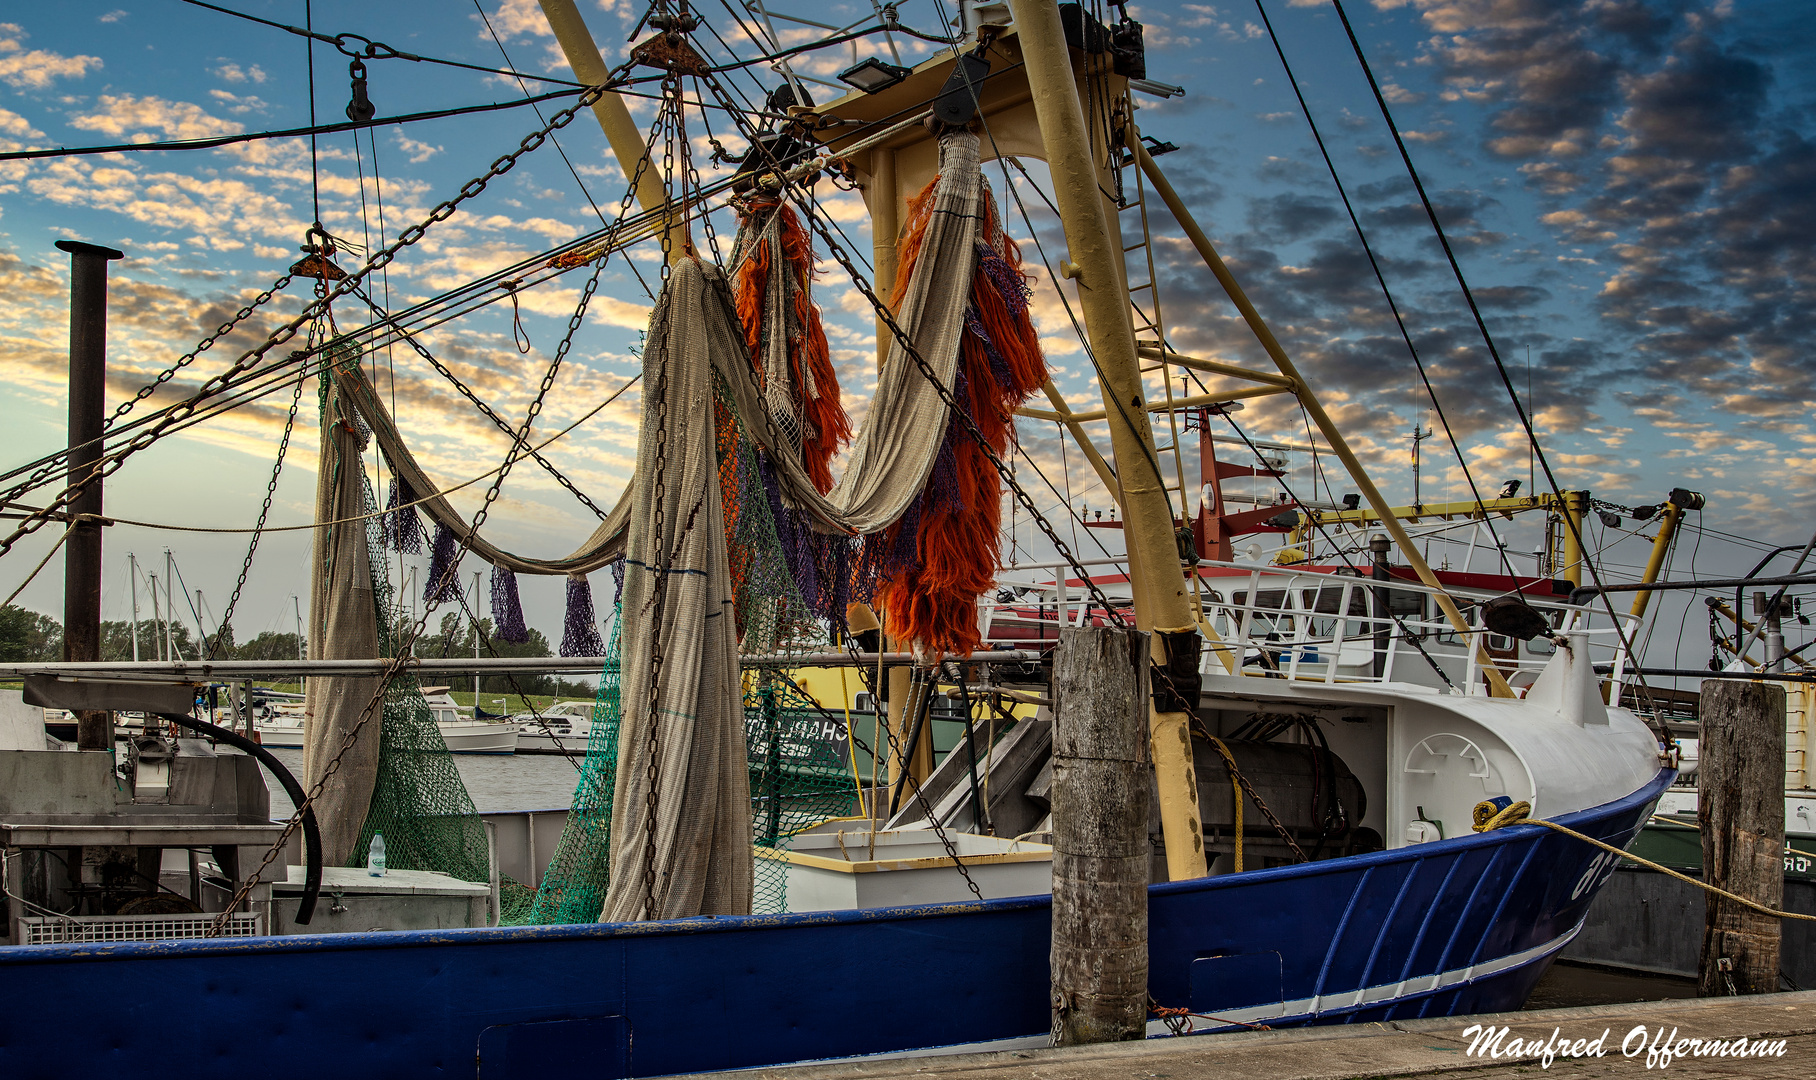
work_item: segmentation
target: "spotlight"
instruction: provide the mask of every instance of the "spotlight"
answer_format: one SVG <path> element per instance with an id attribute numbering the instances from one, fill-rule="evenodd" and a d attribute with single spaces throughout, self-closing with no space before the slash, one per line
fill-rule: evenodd
<path id="1" fill-rule="evenodd" d="M 1344 510 L 1355 510 L 1359 508 L 1361 499 L 1359 493 L 1346 493 L 1342 499 L 1342 505 Z"/>
<path id="2" fill-rule="evenodd" d="M 1515 497 L 1521 486 L 1521 481 L 1514 479 L 1506 482 L 1498 493 L 1497 497 L 1504 499 Z"/>
<path id="3" fill-rule="evenodd" d="M 1524 598 L 1515 594 L 1496 597 L 1481 605 L 1481 616 L 1483 624 L 1492 633 L 1527 641 L 1550 632 L 1550 626 L 1546 618 L 1527 603 Z"/>
<path id="4" fill-rule="evenodd" d="M 899 83 L 911 72 L 911 68 L 890 64 L 873 56 L 837 74 L 838 80 L 863 93 L 874 94 Z"/>

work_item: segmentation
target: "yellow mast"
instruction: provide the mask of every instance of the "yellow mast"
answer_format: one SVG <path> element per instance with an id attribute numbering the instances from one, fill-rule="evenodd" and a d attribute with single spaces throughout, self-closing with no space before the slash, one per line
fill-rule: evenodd
<path id="1" fill-rule="evenodd" d="M 1292 380 L 1295 394 L 1308 415 L 1360 489 L 1362 495 L 1421 582 L 1435 590 L 1433 597 L 1454 628 L 1475 640 L 1479 664 L 1495 697 L 1514 696 L 1501 672 L 1487 652 L 1414 544 L 1386 499 L 1348 445 L 1329 414 L 1301 378 L 1299 372 L 1166 177 L 1161 173 L 1131 124 L 1128 141 L 1138 163 L 1276 366 L 1280 374 Z"/>
<path id="2" fill-rule="evenodd" d="M 1055 0 L 1035 0 L 1016 4 L 1017 23 L 1030 88 L 1068 247 L 1090 345 L 1099 371 L 1125 523 L 1124 534 L 1138 628 L 1148 631 L 1194 630 L 1196 621 L 1174 538 L 1174 523 L 1144 404 L 1140 366 L 1121 267 L 1122 252 L 1110 229 L 1068 46 Z M 1207 867 L 1191 752 L 1190 713 L 1150 711 L 1150 735 L 1170 880 L 1205 876 Z M 1156 664 L 1166 662 L 1164 641 L 1157 633 L 1151 640 Z"/>
<path id="3" fill-rule="evenodd" d="M 663 178 L 648 157 L 645 131 L 632 118 L 621 96 L 606 92 L 593 103 L 592 110 L 628 180 L 636 177 L 636 198 L 643 211 L 653 213 L 664 207 L 667 201 Z M 538 0 L 563 53 L 578 81 L 592 87 L 607 84 L 611 73 L 573 0 Z M 688 254 L 691 244 L 685 219 L 670 225 L 670 261 Z"/>

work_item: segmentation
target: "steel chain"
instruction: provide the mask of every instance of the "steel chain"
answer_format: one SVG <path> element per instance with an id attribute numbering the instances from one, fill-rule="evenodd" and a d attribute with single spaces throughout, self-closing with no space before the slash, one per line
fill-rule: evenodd
<path id="1" fill-rule="evenodd" d="M 920 784 L 909 775 L 904 777 L 903 783 L 911 788 L 911 794 L 937 837 L 965 881 L 968 888 L 981 902 L 984 898 L 971 877 L 955 846 L 938 820 Z M 905 773 L 909 768 L 907 756 L 914 748 L 899 748 L 894 733 L 886 722 L 877 726 L 882 733 L 891 759 L 902 761 Z M 915 668 L 911 670 L 911 678 L 908 702 L 912 705 L 916 700 L 917 683 L 928 695 L 932 693 L 926 677 L 933 672 Z M 880 702 L 873 689 L 873 701 Z"/>
<path id="2" fill-rule="evenodd" d="M 241 906 L 259 882 L 263 873 L 283 851 L 300 826 L 304 811 L 312 806 L 338 769 L 346 753 L 354 746 L 361 731 L 379 711 L 390 686 L 411 658 L 415 640 L 420 637 L 439 601 L 431 600 L 424 604 L 420 618 L 406 629 L 405 634 L 381 675 L 372 697 L 334 755 L 299 806 L 295 808 L 283 831 L 258 866 L 237 891 L 220 916 L 207 932 L 208 937 L 219 936 L 233 912 Z M 466 533 L 453 560 L 456 565 L 470 549 L 479 525 L 483 521 L 512 466 L 519 457 L 518 448 L 525 445 L 521 437 L 516 439 L 486 496 L 473 525 Z M 572 108 L 554 116 L 540 133 L 545 139 L 547 133 L 571 121 L 580 109 L 589 106 L 623 73 L 621 68 L 605 86 L 590 88 Z M 518 156 L 534 148 L 527 137 L 518 151 L 494 162 L 488 179 L 508 170 Z M 530 420 L 539 411 L 552 379 L 552 373 L 545 378 L 537 399 L 532 403 Z M 342 282 L 350 291 L 360 278 L 376 267 L 369 265 Z M 387 253 L 392 254 L 405 245 L 400 238 Z M 576 322 L 570 319 L 570 339 Z M 512 160 L 501 169 L 499 165 L 507 159 Z M 291 325 L 289 336 L 294 336 L 295 325 Z M 420 239 L 423 230 L 417 229 L 416 239 Z M 264 351 L 277 344 L 269 341 Z M 636 180 L 633 176 L 631 191 L 635 190 Z M 625 202 L 627 207 L 631 197 L 628 193 Z M 337 291 L 336 295 L 344 295 L 345 291 Z"/>
<path id="3" fill-rule="evenodd" d="M 43 527 L 44 523 L 64 510 L 88 483 L 99 482 L 118 471 L 127 459 L 163 436 L 169 428 L 189 418 L 201 403 L 234 387 L 236 377 L 259 364 L 271 350 L 293 339 L 300 328 L 318 317 L 334 299 L 350 294 L 366 276 L 389 265 L 403 248 L 412 246 L 426 235 L 428 227 L 451 217 L 462 204 L 484 190 L 490 181 L 510 171 L 521 157 L 540 147 L 552 132 L 567 125 L 581 109 L 590 107 L 613 83 L 585 90 L 573 106 L 554 114 L 544 127 L 521 140 L 519 148 L 497 158 L 483 175 L 466 182 L 455 197 L 436 206 L 424 222 L 410 226 L 391 244 L 374 255 L 366 265 L 340 279 L 330 292 L 272 333 L 263 344 L 245 353 L 226 371 L 209 379 L 193 396 L 166 409 L 156 423 L 134 436 L 129 442 L 101 459 L 88 479 L 65 488 L 46 506 L 31 512 L 6 536 L 0 539 L 0 558 L 7 554 L 19 540 Z"/>
<path id="4" fill-rule="evenodd" d="M 664 540 L 666 487 L 665 478 L 666 461 L 669 328 L 666 324 L 654 343 L 657 369 L 654 388 L 656 417 L 652 490 L 655 565 L 650 568 L 655 577 L 648 622 L 658 630 L 651 636 L 651 662 L 646 703 L 647 750 L 643 882 L 645 890 L 644 917 L 649 921 L 658 918 L 657 883 L 657 852 L 661 742 L 659 716 L 663 655 L 659 633 L 664 613 L 670 552 Z M 664 132 L 664 162 L 663 177 L 665 216 L 660 244 L 662 256 L 660 276 L 665 287 L 670 280 L 674 221 L 673 160 L 676 128 L 680 126 L 679 79 L 672 72 L 662 81 L 663 99 L 657 122 Z M 651 356 L 645 355 L 646 375 Z"/>
<path id="5" fill-rule="evenodd" d="M 382 703 L 391 685 L 413 654 L 415 640 L 419 638 L 440 601 L 433 590 L 425 601 L 420 618 L 409 627 L 379 679 L 372 697 L 332 758 L 324 769 L 260 864 L 245 881 L 205 936 L 218 936 L 233 912 L 243 903 L 261 879 L 261 875 L 287 846 L 289 839 L 300 825 L 305 809 L 310 808 L 338 770 L 345 754 L 353 747 L 360 733 L 375 715 L 381 715 Z M 515 462 L 520 459 L 519 449 L 524 443 L 521 433 L 514 442 L 495 478 L 442 579 L 451 573 L 468 552 Z M 525 433 L 541 408 L 559 363 L 558 358 L 543 379 L 538 395 L 531 405 L 523 427 Z M 591 294 L 590 290 L 583 296 L 582 307 Z M 558 351 L 558 356 L 566 354 L 564 348 Z"/>
<path id="6" fill-rule="evenodd" d="M 132 397 L 117 407 L 113 415 L 106 418 L 103 425 L 104 435 L 124 415 L 199 356 L 246 318 L 257 308 L 267 302 L 293 280 L 292 275 L 286 274 L 207 338 L 203 339 L 193 351 L 181 357 L 168 369 L 160 373 L 153 382 L 144 386 Z M 22 482 L 0 496 L 0 502 L 12 502 L 42 484 L 62 468 L 67 459 L 68 449 L 51 454 L 46 463 Z"/>
<path id="7" fill-rule="evenodd" d="M 276 488 L 285 460 L 307 379 L 306 375 L 299 375 L 295 393 L 289 408 L 274 465 L 244 561 L 240 569 L 236 583 L 219 623 L 215 641 L 209 645 L 208 656 L 211 660 L 220 646 L 221 639 L 228 634 L 272 505 Z"/>
<path id="8" fill-rule="evenodd" d="M 1247 778 L 1237 767 L 1233 753 L 1218 739 L 1210 734 L 1209 730 L 1201 720 L 1194 716 L 1191 722 L 1193 729 L 1216 749 L 1225 762 L 1230 774 L 1250 799 L 1260 810 L 1273 828 L 1303 863 L 1311 861 L 1286 828 L 1263 800 Z"/>

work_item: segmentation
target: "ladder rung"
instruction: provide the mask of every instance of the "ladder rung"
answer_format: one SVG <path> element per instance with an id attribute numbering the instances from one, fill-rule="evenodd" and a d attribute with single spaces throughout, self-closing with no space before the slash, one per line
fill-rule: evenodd
<path id="1" fill-rule="evenodd" d="M 1131 286 L 1129 290 L 1132 293 L 1146 289 L 1152 289 L 1154 286 L 1152 281 L 1139 285 Z"/>
<path id="2" fill-rule="evenodd" d="M 1123 250 L 1125 254 L 1132 251 L 1138 250 L 1147 246 L 1145 239 L 1144 241 L 1134 244 L 1125 247 Z"/>

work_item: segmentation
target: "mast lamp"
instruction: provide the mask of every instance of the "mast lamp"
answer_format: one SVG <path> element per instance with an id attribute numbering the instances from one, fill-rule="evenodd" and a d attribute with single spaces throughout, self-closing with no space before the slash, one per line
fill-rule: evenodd
<path id="1" fill-rule="evenodd" d="M 912 72 L 911 68 L 885 62 L 875 57 L 870 57 L 837 75 L 838 80 L 865 94 L 874 94 L 897 84 Z"/>

